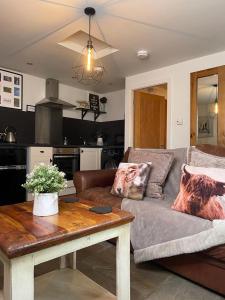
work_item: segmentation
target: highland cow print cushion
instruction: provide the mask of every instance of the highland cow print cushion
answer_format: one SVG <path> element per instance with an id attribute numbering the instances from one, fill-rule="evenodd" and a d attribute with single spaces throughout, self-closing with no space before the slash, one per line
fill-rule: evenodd
<path id="1" fill-rule="evenodd" d="M 138 164 L 134 163 L 120 163 L 120 164 L 117 171 L 111 193 L 118 196 L 136 200 L 142 200 L 145 192 L 146 186 L 149 176 L 151 164 L 151 162 L 146 162 L 148 163 L 142 163 Z"/>
<path id="2" fill-rule="evenodd" d="M 182 170 L 182 174 L 180 186 L 180 191 L 173 205 L 172 204 L 172 209 L 185 213 L 200 217 L 206 219 L 210 220 L 219 219 L 225 219 L 225 169 L 196 167 L 187 165 L 183 165 Z"/>

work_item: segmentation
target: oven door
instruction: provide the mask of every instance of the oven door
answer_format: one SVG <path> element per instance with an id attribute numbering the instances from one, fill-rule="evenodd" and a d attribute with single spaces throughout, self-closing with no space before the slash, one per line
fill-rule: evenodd
<path id="1" fill-rule="evenodd" d="M 55 154 L 54 156 L 53 154 L 53 164 L 57 166 L 59 170 L 65 173 L 65 178 L 66 176 L 67 181 L 69 181 L 73 180 L 73 175 L 75 172 L 80 170 L 80 154 L 76 154 L 70 155 L 67 154 L 63 155 L 64 154 L 60 155 Z"/>

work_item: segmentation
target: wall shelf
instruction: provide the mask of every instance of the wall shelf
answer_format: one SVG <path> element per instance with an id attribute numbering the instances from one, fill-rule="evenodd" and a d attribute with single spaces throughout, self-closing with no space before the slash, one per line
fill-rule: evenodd
<path id="1" fill-rule="evenodd" d="M 87 113 L 89 112 L 94 114 L 94 121 L 96 121 L 101 114 L 106 114 L 106 112 L 100 111 L 94 111 L 90 109 L 82 108 L 76 108 L 76 110 L 81 111 L 81 119 L 83 120 Z"/>

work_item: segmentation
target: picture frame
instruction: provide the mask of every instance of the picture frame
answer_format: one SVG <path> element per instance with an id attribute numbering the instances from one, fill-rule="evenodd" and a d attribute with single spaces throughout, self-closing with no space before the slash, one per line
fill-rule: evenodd
<path id="1" fill-rule="evenodd" d="M 2 69 L 0 69 L 0 107 L 11 108 L 15 109 L 22 110 L 23 100 L 23 75 L 21 74 Z"/>
<path id="2" fill-rule="evenodd" d="M 214 118 L 210 116 L 201 116 L 199 117 L 198 118 L 198 137 L 200 138 L 209 137 L 213 137 L 214 131 Z"/>
<path id="3" fill-rule="evenodd" d="M 99 95 L 93 94 L 89 94 L 89 98 L 90 110 L 97 112 L 99 112 Z"/>

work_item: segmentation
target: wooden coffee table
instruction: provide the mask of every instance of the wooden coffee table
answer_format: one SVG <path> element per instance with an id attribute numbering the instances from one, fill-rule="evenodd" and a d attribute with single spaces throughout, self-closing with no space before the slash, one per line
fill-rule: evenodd
<path id="1" fill-rule="evenodd" d="M 116 284 L 117 288 L 117 299 L 122 300 L 130 300 L 130 222 L 134 219 L 130 213 L 116 209 L 111 213 L 103 215 L 93 213 L 88 210 L 94 204 L 87 201 L 82 201 L 75 203 L 66 203 L 60 200 L 60 209 L 59 214 L 47 217 L 37 217 L 32 215 L 32 202 L 26 202 L 24 203 L 0 207 L 0 258 L 4 264 L 4 300 L 34 300 L 34 266 L 58 257 L 63 257 L 69 253 L 73 253 L 74 263 L 73 265 L 75 269 L 75 254 L 77 250 L 81 249 L 112 238 L 117 238 L 116 254 L 117 276 Z"/>

